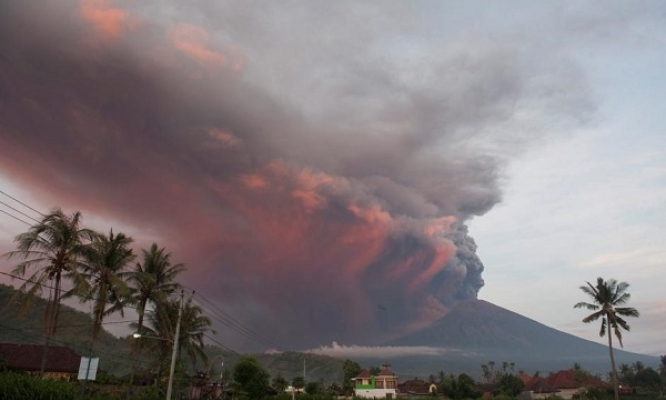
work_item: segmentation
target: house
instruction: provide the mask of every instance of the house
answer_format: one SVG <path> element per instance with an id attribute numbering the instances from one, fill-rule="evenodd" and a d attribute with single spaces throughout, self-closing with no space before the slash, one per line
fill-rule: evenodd
<path id="1" fill-rule="evenodd" d="M 546 378 L 539 377 L 535 377 L 526 384 L 525 391 L 530 394 L 530 399 L 541 399 L 550 397 L 555 395 L 564 399 L 570 399 L 579 392 L 589 388 L 607 388 L 608 384 L 600 379 L 580 370 L 570 369 L 572 370 L 563 370 L 552 374 Z"/>
<path id="2" fill-rule="evenodd" d="M 0 343 L 0 359 L 4 360 L 7 369 L 17 371 L 24 371 L 29 373 L 36 374 L 40 372 L 43 353 L 44 349 L 44 345 L 6 343 Z M 78 373 L 81 357 L 72 350 L 66 347 L 58 346 L 49 346 L 48 353 L 45 369 L 44 376 L 48 378 L 68 381 Z"/>
<path id="3" fill-rule="evenodd" d="M 402 383 L 398 385 L 398 391 L 401 395 L 416 396 L 420 397 L 427 396 L 433 393 L 437 393 L 437 387 L 434 383 L 430 383 L 420 379 L 415 378 L 411 380 L 407 380 Z"/>
<path id="4" fill-rule="evenodd" d="M 531 396 L 529 397 L 532 399 L 541 399 L 551 397 L 557 394 L 558 390 L 547 382 L 546 378 L 535 376 L 525 384 L 525 391 L 529 392 Z"/>
<path id="5" fill-rule="evenodd" d="M 379 398 L 394 399 L 397 395 L 397 377 L 393 372 L 389 370 L 390 365 L 389 363 L 385 363 L 376 375 L 366 370 L 361 371 L 358 376 L 352 379 L 354 382 L 354 394 L 359 397 L 366 398 Z"/>

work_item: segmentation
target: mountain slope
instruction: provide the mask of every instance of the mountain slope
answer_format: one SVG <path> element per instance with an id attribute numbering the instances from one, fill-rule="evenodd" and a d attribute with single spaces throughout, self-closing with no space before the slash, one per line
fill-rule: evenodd
<path id="1" fill-rule="evenodd" d="M 425 346 L 442 348 L 452 350 L 444 359 L 451 364 L 474 366 L 478 375 L 480 364 L 490 360 L 516 362 L 517 368 L 546 371 L 570 367 L 575 363 L 579 363 L 589 370 L 602 373 L 610 369 L 607 347 L 554 329 L 518 314 L 482 300 L 467 300 L 459 303 L 443 318 L 419 332 L 398 339 L 387 344 L 395 346 Z M 657 358 L 616 349 L 617 364 L 640 361 L 648 365 L 657 365 Z M 410 364 L 419 363 L 412 356 Z"/>

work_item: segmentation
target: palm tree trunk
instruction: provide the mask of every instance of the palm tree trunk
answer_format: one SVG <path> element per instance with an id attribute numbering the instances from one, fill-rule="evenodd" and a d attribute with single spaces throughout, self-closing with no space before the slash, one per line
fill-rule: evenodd
<path id="1" fill-rule="evenodd" d="M 607 323 L 607 329 L 608 340 L 609 352 L 611 361 L 612 373 L 613 384 L 614 388 L 615 400 L 619 400 L 619 388 L 618 379 L 613 349 L 612 344 L 612 334 L 610 330 L 610 324 Z M 607 317 L 606 320 L 608 323 L 609 319 Z"/>
<path id="2" fill-rule="evenodd" d="M 48 356 L 48 352 L 50 344 L 51 335 L 55 332 L 55 326 L 57 319 L 57 305 L 60 299 L 59 295 L 60 289 L 60 277 L 57 273 L 56 278 L 55 286 L 53 290 L 54 294 L 47 306 L 47 316 L 45 322 L 46 326 L 45 333 L 45 342 L 40 367 L 40 376 L 44 376 Z"/>
<path id="3" fill-rule="evenodd" d="M 137 361 L 139 359 L 141 351 L 141 340 L 140 338 L 136 340 L 136 345 L 133 344 L 133 356 L 130 374 L 129 379 L 129 385 L 127 393 L 127 399 L 129 400 L 132 394 L 134 377 Z M 143 321 L 146 301 L 142 301 L 139 307 L 140 308 L 137 333 L 141 334 L 143 326 Z"/>

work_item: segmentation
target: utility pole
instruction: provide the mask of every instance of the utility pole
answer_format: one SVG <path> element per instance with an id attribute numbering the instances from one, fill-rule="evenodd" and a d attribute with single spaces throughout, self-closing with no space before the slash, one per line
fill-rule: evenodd
<path id="1" fill-rule="evenodd" d="M 173 384 L 173 380 L 178 349 L 181 321 L 183 309 L 184 295 L 184 290 L 181 290 L 181 294 L 180 303 L 177 322 L 175 335 L 173 343 L 172 355 L 169 376 L 168 387 L 166 396 L 166 400 L 171 400 Z"/>

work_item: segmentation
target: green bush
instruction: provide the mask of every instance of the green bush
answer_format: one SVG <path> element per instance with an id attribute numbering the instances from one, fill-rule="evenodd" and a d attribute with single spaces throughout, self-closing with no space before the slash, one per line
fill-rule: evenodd
<path id="1" fill-rule="evenodd" d="M 47 379 L 42 379 L 24 374 L 9 372 L 2 372 L 0 375 L 0 400 L 74 400 L 77 394 L 73 385 L 67 382 Z"/>

